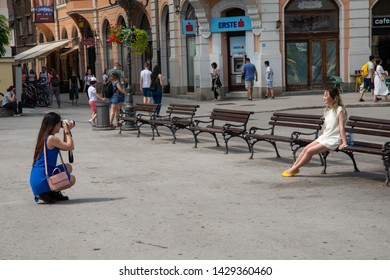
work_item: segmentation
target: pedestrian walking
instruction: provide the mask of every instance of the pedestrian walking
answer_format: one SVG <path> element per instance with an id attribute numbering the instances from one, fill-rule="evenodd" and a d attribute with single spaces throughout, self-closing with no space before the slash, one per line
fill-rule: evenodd
<path id="1" fill-rule="evenodd" d="M 92 77 L 94 77 L 93 73 L 92 75 L 92 70 L 88 68 L 86 73 L 84 77 L 84 87 L 83 91 L 86 92 L 87 97 L 88 99 L 88 88 L 90 85 L 90 81 Z"/>
<path id="2" fill-rule="evenodd" d="M 28 83 L 31 85 L 35 85 L 37 78 L 36 74 L 32 68 L 29 72 L 28 77 Z"/>
<path id="3" fill-rule="evenodd" d="M 382 59 L 378 58 L 376 62 L 375 70 L 374 87 L 374 102 L 376 102 L 382 99 L 377 96 L 384 96 L 385 100 L 389 102 L 388 94 L 389 96 L 389 90 L 385 82 L 388 76 L 388 72 L 383 69 L 382 64 Z"/>
<path id="4" fill-rule="evenodd" d="M 147 61 L 144 65 L 144 70 L 141 71 L 140 76 L 140 91 L 142 92 L 143 96 L 143 103 L 148 104 L 150 104 L 152 95 L 151 90 L 150 92 L 151 76 L 152 72 L 150 70 L 150 66 L 148 62 Z"/>
<path id="5" fill-rule="evenodd" d="M 266 93 L 265 98 L 267 99 L 270 93 L 271 96 L 271 99 L 274 99 L 273 81 L 274 72 L 271 66 L 270 65 L 269 61 L 265 61 L 264 64 L 266 69 L 265 74 L 266 84 L 267 82 L 266 89 Z"/>
<path id="6" fill-rule="evenodd" d="M 214 101 L 216 101 L 220 99 L 219 97 L 218 88 L 220 88 L 221 84 L 220 77 L 220 70 L 218 67 L 216 62 L 211 63 L 212 71 L 210 74 L 212 82 L 212 92 L 214 93 L 214 97 L 215 97 Z"/>
<path id="7" fill-rule="evenodd" d="M 41 71 L 39 75 L 39 83 L 41 84 L 43 91 L 43 95 L 45 99 L 47 104 L 49 104 L 50 87 L 49 82 L 49 74 L 46 67 L 44 66 L 42 66 Z"/>
<path id="8" fill-rule="evenodd" d="M 374 89 L 374 63 L 375 57 L 374 55 L 370 55 L 369 57 L 369 61 L 365 64 L 367 64 L 368 71 L 369 72 L 365 73 L 363 85 L 363 89 L 360 91 L 359 102 L 364 102 L 365 100 L 363 99 L 364 93 L 368 90 L 370 90 L 372 92 Z"/>
<path id="9" fill-rule="evenodd" d="M 49 102 L 49 106 L 52 106 L 53 98 L 53 96 L 55 96 L 58 107 L 59 108 L 61 108 L 60 91 L 60 80 L 59 75 L 58 75 L 56 70 L 53 68 L 51 71 L 51 75 L 49 75 L 50 91 Z"/>
<path id="10" fill-rule="evenodd" d="M 163 91 L 162 93 L 163 78 L 160 67 L 159 65 L 155 65 L 152 72 L 151 77 L 151 84 L 150 89 L 152 93 L 152 96 L 154 104 L 158 104 L 156 111 L 157 116 L 161 115 L 160 114 L 161 107 L 162 101 L 162 97 Z"/>
<path id="11" fill-rule="evenodd" d="M 109 80 L 108 72 L 108 68 L 105 68 L 103 73 L 102 82 L 103 80 L 103 85 L 107 84 Z"/>
<path id="12" fill-rule="evenodd" d="M 255 65 L 250 62 L 250 58 L 246 57 L 248 58 L 245 58 L 245 63 L 242 69 L 242 74 L 245 81 L 245 87 L 247 91 L 248 95 L 248 100 L 251 101 L 253 101 L 252 100 L 254 81 L 258 82 L 258 75 L 257 70 Z"/>
<path id="13" fill-rule="evenodd" d="M 79 79 L 76 72 L 73 70 L 70 78 L 69 85 L 69 99 L 71 100 L 72 104 L 77 106 L 78 104 L 79 95 L 80 83 Z"/>

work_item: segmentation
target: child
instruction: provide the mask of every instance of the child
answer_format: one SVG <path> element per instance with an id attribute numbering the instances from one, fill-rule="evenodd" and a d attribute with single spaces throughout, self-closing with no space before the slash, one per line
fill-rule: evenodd
<path id="1" fill-rule="evenodd" d="M 95 84 L 96 86 L 97 80 L 95 77 L 91 77 L 90 81 L 90 85 L 88 88 L 88 92 L 89 104 L 91 108 L 92 112 L 92 117 L 89 121 L 89 122 L 94 128 L 96 125 L 95 120 L 97 116 L 96 104 L 98 98 L 104 102 L 106 101 L 106 99 L 100 96 L 96 91 Z"/>

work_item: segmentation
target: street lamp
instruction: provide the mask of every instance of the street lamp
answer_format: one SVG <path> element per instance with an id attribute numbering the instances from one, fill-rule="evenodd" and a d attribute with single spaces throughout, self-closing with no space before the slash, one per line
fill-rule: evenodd
<path id="1" fill-rule="evenodd" d="M 128 46 L 128 57 L 127 61 L 128 71 L 128 84 L 126 89 L 127 93 L 125 103 L 125 115 L 127 116 L 134 117 L 135 113 L 134 111 L 133 96 L 131 84 L 132 84 L 131 75 L 132 77 L 131 70 L 132 72 L 131 65 L 132 61 L 131 60 L 131 48 L 132 47 Z M 140 7 L 145 7 L 149 4 L 149 0 L 143 0 L 139 1 L 135 0 L 109 0 L 110 6 L 118 5 L 125 10 L 129 27 L 130 29 L 132 26 L 131 20 L 132 12 L 133 8 Z M 131 130 L 135 130 L 136 127 L 133 121 L 126 121 L 122 130 L 126 131 Z"/>
<path id="2" fill-rule="evenodd" d="M 180 0 L 173 0 L 175 11 L 176 14 L 180 14 Z"/>

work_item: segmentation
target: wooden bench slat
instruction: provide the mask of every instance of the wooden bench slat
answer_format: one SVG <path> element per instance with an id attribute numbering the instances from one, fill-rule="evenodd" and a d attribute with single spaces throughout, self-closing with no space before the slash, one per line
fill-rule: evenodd
<path id="1" fill-rule="evenodd" d="M 351 132 L 355 134 L 361 134 L 375 136 L 390 137 L 390 131 L 372 130 L 365 129 L 361 129 L 346 127 L 346 129 L 344 129 L 348 132 Z"/>
<path id="2" fill-rule="evenodd" d="M 193 117 L 195 116 L 197 109 L 200 105 L 184 104 L 177 104 L 171 103 L 168 107 L 166 112 L 168 116 L 164 118 L 158 118 L 153 121 L 156 131 L 158 126 L 163 126 L 169 128 L 171 131 L 174 139 L 173 142 L 174 144 L 176 141 L 176 132 L 180 129 L 186 129 L 191 130 L 193 123 Z"/>
<path id="3" fill-rule="evenodd" d="M 323 121 L 322 120 L 317 118 L 318 119 L 306 119 L 298 118 L 276 117 L 271 117 L 271 120 L 278 121 L 286 122 L 291 123 L 308 123 L 322 125 Z"/>
<path id="4" fill-rule="evenodd" d="M 239 137 L 246 141 L 249 147 L 249 142 L 245 136 L 247 131 L 246 128 L 249 118 L 254 112 L 248 111 L 237 110 L 225 109 L 214 108 L 210 116 L 210 122 L 205 126 L 196 125 L 192 128 L 193 130 L 195 141 L 195 148 L 198 142 L 197 137 L 200 133 L 205 132 L 212 134 L 214 136 L 217 146 L 219 146 L 218 140 L 215 134 L 220 134 L 224 137 L 225 145 L 225 150 L 228 154 L 228 141 L 233 137 Z M 200 120 L 198 124 L 201 124 Z"/>
<path id="5" fill-rule="evenodd" d="M 355 116 L 350 116 L 349 119 L 351 121 L 367 122 L 372 123 L 385 124 L 390 125 L 390 120 L 386 119 L 371 118 L 367 117 Z"/>
<path id="6" fill-rule="evenodd" d="M 348 121 L 346 125 L 349 126 L 356 128 L 367 128 L 375 130 L 385 130 L 390 131 L 390 125 L 373 123 L 361 122 Z"/>
<path id="7" fill-rule="evenodd" d="M 320 130 L 321 129 L 321 125 L 313 125 L 302 123 L 290 123 L 282 122 L 276 121 L 278 122 L 272 121 L 271 122 L 270 120 L 269 125 L 274 126 L 280 126 L 289 127 L 300 128 L 316 130 Z"/>

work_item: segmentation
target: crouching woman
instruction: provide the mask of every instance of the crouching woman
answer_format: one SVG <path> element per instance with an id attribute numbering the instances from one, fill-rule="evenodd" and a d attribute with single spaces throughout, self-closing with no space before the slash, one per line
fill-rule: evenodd
<path id="1" fill-rule="evenodd" d="M 68 200 L 69 198 L 60 192 L 52 191 L 48 185 L 47 178 L 52 175 L 54 169 L 57 168 L 61 171 L 64 171 L 62 164 L 57 165 L 57 160 L 60 150 L 65 151 L 69 151 L 74 149 L 74 143 L 70 131 L 74 126 L 72 122 L 63 123 L 59 114 L 51 112 L 44 116 L 38 135 L 33 160 L 33 165 L 30 176 L 30 183 L 36 203 L 40 200 L 46 203 L 54 203 L 58 201 Z M 75 183 L 76 179 L 73 175 L 70 175 L 72 171 L 72 166 L 68 163 L 66 163 L 66 172 L 70 182 L 68 188 L 72 187 Z M 63 141 L 55 135 L 59 132 L 62 127 L 64 131 L 64 141 Z M 45 153 L 44 149 L 46 149 L 47 172 L 48 176 L 46 174 L 45 167 Z"/>

